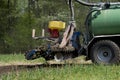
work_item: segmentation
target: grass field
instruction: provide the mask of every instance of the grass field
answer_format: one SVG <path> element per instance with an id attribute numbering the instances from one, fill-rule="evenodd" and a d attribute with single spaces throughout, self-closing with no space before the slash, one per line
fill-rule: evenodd
<path id="1" fill-rule="evenodd" d="M 3 65 L 12 65 L 16 64 L 14 65 L 19 64 L 30 64 L 35 63 L 33 64 L 37 63 L 42 62 L 42 63 L 46 61 L 45 60 L 41 58 L 34 60 L 29 61 L 25 59 L 24 55 L 22 54 L 4 54 L 6 55 L 2 54 L 0 56 L 0 66 Z"/>
<path id="2" fill-rule="evenodd" d="M 111 66 L 98 65 L 90 64 L 78 64 L 70 63 L 72 64 L 67 63 L 65 64 L 53 64 L 46 66 L 41 65 L 37 66 L 34 65 L 33 67 L 20 67 L 20 70 L 19 67 L 15 67 L 17 68 L 10 71 L 11 72 L 6 72 L 6 73 L 1 75 L 0 80 L 120 80 L 120 66 L 113 65 Z M 15 54 L 13 55 L 0 55 L 0 63 L 2 63 L 4 65 L 3 63 L 12 64 L 10 63 L 14 62 L 14 64 L 21 62 L 22 63 L 28 64 L 28 62 L 33 64 L 34 62 L 35 64 L 39 62 L 40 64 L 40 60 L 43 64 L 45 60 L 39 59 L 32 61 L 27 61 L 25 60 L 23 55 L 21 54 L 17 55 Z"/>

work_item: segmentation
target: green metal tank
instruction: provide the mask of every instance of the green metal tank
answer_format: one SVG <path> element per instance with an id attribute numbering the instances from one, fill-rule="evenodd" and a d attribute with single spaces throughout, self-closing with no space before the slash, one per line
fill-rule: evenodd
<path id="1" fill-rule="evenodd" d="M 89 27 L 91 31 L 91 33 L 95 35 L 95 36 L 102 35 L 109 35 L 120 34 L 120 7 L 118 7 L 114 6 L 114 7 L 107 9 L 100 10 L 92 12 L 92 15 L 90 19 L 90 26 Z"/>

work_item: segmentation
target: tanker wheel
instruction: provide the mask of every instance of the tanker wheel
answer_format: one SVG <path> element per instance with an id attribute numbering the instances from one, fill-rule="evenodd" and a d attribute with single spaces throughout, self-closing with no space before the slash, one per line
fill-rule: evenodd
<path id="1" fill-rule="evenodd" d="M 117 44 L 112 41 L 108 40 L 101 40 L 103 41 L 99 41 L 96 43 L 94 45 L 91 49 L 91 54 L 90 52 L 91 56 L 91 59 L 93 63 L 102 64 L 106 64 L 104 65 L 111 64 L 119 64 L 120 58 L 120 50 Z"/>

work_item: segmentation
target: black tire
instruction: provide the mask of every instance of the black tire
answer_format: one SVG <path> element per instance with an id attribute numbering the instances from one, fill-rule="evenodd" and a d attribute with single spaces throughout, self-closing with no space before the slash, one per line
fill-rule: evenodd
<path id="1" fill-rule="evenodd" d="M 91 49 L 91 54 L 90 52 L 91 59 L 93 63 L 102 64 L 106 64 L 104 65 L 111 64 L 119 64 L 120 60 L 120 50 L 118 46 L 115 42 L 108 40 L 103 40 L 101 41 L 97 41 L 99 42 L 95 43 Z"/>

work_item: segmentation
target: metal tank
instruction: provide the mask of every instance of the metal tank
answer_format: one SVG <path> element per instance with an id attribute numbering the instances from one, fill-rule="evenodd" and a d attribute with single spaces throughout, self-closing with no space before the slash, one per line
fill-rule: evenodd
<path id="1" fill-rule="evenodd" d="M 90 21 L 90 30 L 91 30 L 93 35 L 97 36 L 98 35 L 109 35 L 120 34 L 120 6 L 113 6 L 112 8 L 100 10 L 96 10 L 92 12 L 92 17 L 90 19 L 91 23 Z"/>
<path id="2" fill-rule="evenodd" d="M 86 21 L 87 28 L 87 32 L 88 32 L 93 35 L 95 36 L 102 35 L 107 35 L 120 34 L 120 2 L 113 2 L 97 3 L 90 3 L 80 0 L 76 0 L 77 2 L 86 6 L 92 7 L 92 9 L 90 13 L 88 15 Z"/>

